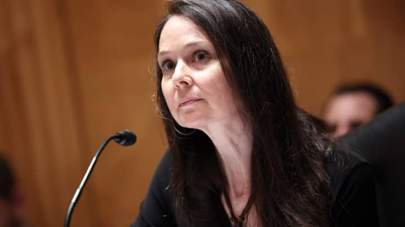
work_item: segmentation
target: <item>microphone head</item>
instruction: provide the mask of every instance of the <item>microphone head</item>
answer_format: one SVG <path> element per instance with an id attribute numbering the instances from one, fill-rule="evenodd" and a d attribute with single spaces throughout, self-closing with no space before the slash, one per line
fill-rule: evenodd
<path id="1" fill-rule="evenodd" d="M 132 132 L 128 130 L 125 130 L 118 132 L 113 138 L 114 141 L 121 145 L 125 146 L 129 146 L 133 145 L 136 141 L 136 135 Z"/>

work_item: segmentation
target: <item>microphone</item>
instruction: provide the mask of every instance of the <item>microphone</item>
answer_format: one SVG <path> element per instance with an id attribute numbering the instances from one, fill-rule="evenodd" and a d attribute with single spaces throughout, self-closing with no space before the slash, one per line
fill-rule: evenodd
<path id="1" fill-rule="evenodd" d="M 134 144 L 136 141 L 136 135 L 132 132 L 128 130 L 124 130 L 124 131 L 119 132 L 113 137 L 114 141 L 121 145 L 125 146 L 129 146 Z"/>
<path id="2" fill-rule="evenodd" d="M 79 200 L 84 187 L 86 184 L 88 180 L 101 153 L 110 141 L 113 140 L 119 144 L 125 146 L 129 146 L 133 145 L 136 141 L 136 135 L 132 132 L 128 130 L 124 130 L 120 132 L 119 132 L 114 135 L 109 137 L 108 139 L 103 142 L 99 148 L 91 161 L 87 170 L 81 181 L 79 186 L 76 190 L 73 196 L 68 209 L 66 216 L 65 215 L 64 227 L 69 227 L 72 215 L 77 203 Z"/>

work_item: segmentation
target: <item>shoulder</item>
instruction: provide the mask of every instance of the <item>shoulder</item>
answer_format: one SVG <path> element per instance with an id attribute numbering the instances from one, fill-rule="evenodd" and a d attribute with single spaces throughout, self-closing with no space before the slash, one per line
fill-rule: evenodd
<path id="1" fill-rule="evenodd" d="M 352 152 L 348 149 L 337 149 L 329 158 L 327 168 L 331 183 L 332 201 L 331 209 L 333 222 L 335 223 L 335 226 L 378 226 L 378 218 L 376 204 L 375 179 L 376 176 L 374 167 L 368 162 L 358 155 Z"/>
<path id="2" fill-rule="evenodd" d="M 170 191 L 171 171 L 172 152 L 166 151 L 157 168 L 153 177 L 147 194 L 145 198 L 140 207 L 140 210 L 137 218 L 135 222 L 132 226 L 135 227 L 158 226 L 176 226 L 175 223 L 174 207 Z"/>

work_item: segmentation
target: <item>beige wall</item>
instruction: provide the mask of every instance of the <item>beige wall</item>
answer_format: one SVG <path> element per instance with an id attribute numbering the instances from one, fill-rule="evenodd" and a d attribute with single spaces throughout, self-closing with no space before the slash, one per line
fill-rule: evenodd
<path id="1" fill-rule="evenodd" d="M 112 143 L 103 154 L 75 212 L 73 226 L 128 226 L 138 211 L 138 205 L 142 199 L 154 169 L 165 147 L 164 135 L 152 99 L 154 81 L 152 77 L 152 32 L 164 9 L 164 1 L 113 0 L 1 0 L 0 5 L 0 150 L 5 151 L 14 166 L 20 181 L 21 188 L 26 198 L 26 209 L 33 226 L 60 226 L 71 197 L 98 145 L 113 132 L 127 127 L 138 134 L 137 145 L 125 149 Z M 400 63 L 405 57 L 405 16 L 400 12 L 405 8 L 401 0 L 355 0 L 267 1 L 251 0 L 246 1 L 268 24 L 282 53 L 300 104 L 309 111 L 318 114 L 329 91 L 340 82 L 362 79 L 368 79 L 379 83 L 391 91 L 397 101 L 405 99 L 405 70 Z"/>

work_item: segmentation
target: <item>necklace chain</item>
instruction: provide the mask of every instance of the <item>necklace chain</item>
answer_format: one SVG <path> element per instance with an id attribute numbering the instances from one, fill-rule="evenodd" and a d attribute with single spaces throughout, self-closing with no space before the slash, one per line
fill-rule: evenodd
<path id="1" fill-rule="evenodd" d="M 246 217 L 245 217 L 247 213 L 238 217 L 230 217 L 230 221 L 231 221 L 233 227 L 243 227 L 245 223 L 246 219 Z"/>

